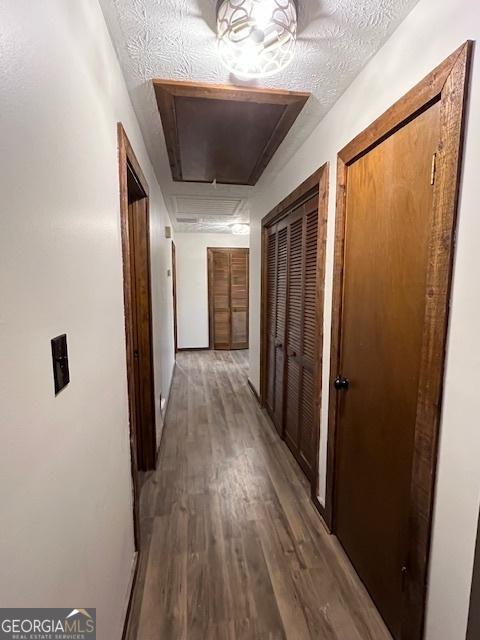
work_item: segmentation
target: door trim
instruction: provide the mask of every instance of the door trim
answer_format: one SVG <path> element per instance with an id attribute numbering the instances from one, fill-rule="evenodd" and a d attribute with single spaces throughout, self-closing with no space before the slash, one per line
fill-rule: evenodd
<path id="1" fill-rule="evenodd" d="M 316 314 L 316 321 L 318 326 L 316 352 L 317 356 L 314 374 L 315 406 L 314 410 L 315 438 L 314 444 L 315 456 L 312 475 L 311 490 L 311 498 L 323 517 L 323 509 L 318 500 L 320 424 L 322 377 L 324 298 L 326 241 L 326 232 L 328 209 L 329 167 L 328 161 L 311 175 L 262 219 L 261 258 L 261 333 L 260 356 L 260 401 L 264 408 L 266 403 L 267 369 L 267 257 L 268 227 L 278 223 L 303 201 L 308 200 L 317 190 L 319 199 L 318 206 L 317 267 Z"/>
<path id="2" fill-rule="evenodd" d="M 120 193 L 120 213 L 122 252 L 126 347 L 127 375 L 130 431 L 131 467 L 133 483 L 133 501 L 135 544 L 137 551 L 140 547 L 140 530 L 139 497 L 140 488 L 139 471 L 142 461 L 137 460 L 137 451 L 136 440 L 138 431 L 136 427 L 134 360 L 132 285 L 132 275 L 130 265 L 130 252 L 128 210 L 128 166 L 131 169 L 146 195 L 147 222 L 149 218 L 149 191 L 147 182 L 135 155 L 122 124 L 118 122 L 117 126 Z M 155 423 L 155 411 L 152 414 L 153 420 L 148 433 L 144 439 L 142 449 L 146 454 L 146 460 L 150 469 L 155 467 L 156 442 Z M 155 409 L 153 384 L 152 384 L 151 400 Z M 151 305 L 150 274 L 149 268 L 149 297 Z M 153 373 L 153 355 L 152 350 L 150 354 L 152 371 Z M 152 335 L 151 316 L 150 312 L 150 335 Z M 150 265 L 150 256 L 148 250 L 148 262 Z"/>
<path id="3" fill-rule="evenodd" d="M 423 80 L 338 153 L 331 342 L 331 356 L 327 458 L 327 485 L 325 514 L 327 525 L 331 531 L 335 530 L 334 514 L 337 405 L 337 392 L 332 388 L 339 366 L 343 289 L 343 274 L 346 210 L 346 187 L 350 165 L 435 103 L 440 102 L 440 137 L 433 205 L 433 227 L 426 287 L 426 306 L 421 359 L 412 475 L 409 526 L 408 577 L 403 604 L 402 627 L 402 638 L 406 640 L 420 640 L 423 634 L 434 489 L 448 319 L 454 249 L 454 241 L 465 122 L 464 115 L 467 96 L 472 43 L 467 41 Z"/>
<path id="4" fill-rule="evenodd" d="M 171 272 L 172 278 L 172 285 L 173 307 L 173 319 L 174 341 L 174 353 L 176 354 L 178 351 L 178 336 L 177 313 L 177 289 L 176 266 L 176 245 L 172 239 L 171 246 L 172 268 Z"/>

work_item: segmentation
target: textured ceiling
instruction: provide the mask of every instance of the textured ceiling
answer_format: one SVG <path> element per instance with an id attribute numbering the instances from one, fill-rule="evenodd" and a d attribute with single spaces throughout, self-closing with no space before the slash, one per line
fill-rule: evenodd
<path id="1" fill-rule="evenodd" d="M 241 199 L 238 221 L 248 220 L 248 199 L 254 187 L 176 183 L 172 181 L 162 128 L 151 82 L 152 78 L 186 80 L 279 88 L 311 92 L 312 96 L 292 129 L 272 160 L 264 175 L 285 163 L 298 148 L 367 62 L 414 6 L 418 0 L 299 0 L 299 34 L 294 60 L 286 70 L 271 78 L 246 82 L 238 80 L 222 67 L 216 52 L 215 21 L 216 0 L 99 0 L 112 36 L 154 168 L 165 195 L 174 226 L 178 230 L 229 231 L 228 224 L 238 219 L 229 214 L 222 223 L 217 206 L 213 212 L 215 220 L 207 221 L 204 198 Z M 192 197 L 199 197 L 199 223 L 177 223 L 175 204 L 178 196 L 190 196 L 190 206 L 188 218 L 192 215 Z"/>

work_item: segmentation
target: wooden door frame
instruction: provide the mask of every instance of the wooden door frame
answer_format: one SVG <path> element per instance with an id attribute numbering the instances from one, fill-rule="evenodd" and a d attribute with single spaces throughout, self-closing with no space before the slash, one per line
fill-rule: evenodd
<path id="1" fill-rule="evenodd" d="M 440 137 L 434 193 L 433 212 L 433 225 L 425 293 L 426 306 L 421 359 L 411 487 L 411 509 L 409 520 L 408 576 L 403 604 L 402 625 L 402 640 L 420 640 L 423 634 L 437 451 L 442 393 L 456 222 L 464 132 L 464 115 L 467 96 L 472 44 L 469 40 L 450 56 L 431 73 L 338 153 L 331 343 L 331 358 L 327 458 L 327 488 L 325 512 L 326 522 L 331 531 L 335 531 L 334 506 L 336 465 L 338 393 L 332 386 L 339 369 L 342 314 L 347 182 L 349 166 L 434 104 L 440 102 Z"/>
<path id="2" fill-rule="evenodd" d="M 147 232 L 149 216 L 149 190 L 147 181 L 142 171 L 122 124 L 118 122 L 117 126 L 120 193 L 120 212 L 123 272 L 127 374 L 130 430 L 131 458 L 134 500 L 134 522 L 136 547 L 138 551 L 140 538 L 139 493 L 140 488 L 139 477 L 139 471 L 143 463 L 137 459 L 137 436 L 145 435 L 143 442 L 143 449 L 146 453 L 146 460 L 147 468 L 155 468 L 156 446 L 154 388 L 152 379 L 151 400 L 153 404 L 153 420 L 148 434 L 140 434 L 137 427 L 136 419 L 133 322 L 132 281 L 131 265 L 130 234 L 128 216 L 128 168 L 132 171 L 146 195 Z M 149 279 L 148 286 L 151 311 L 150 255 L 148 250 Z M 150 310 L 150 329 L 152 337 L 152 314 Z M 151 349 L 151 365 L 153 373 L 153 349 Z"/>
<path id="3" fill-rule="evenodd" d="M 213 323 L 214 319 L 213 300 L 213 284 L 212 280 L 213 276 L 213 252 L 218 250 L 231 252 L 231 250 L 240 249 L 245 250 L 249 257 L 250 247 L 207 247 L 207 266 L 208 288 L 208 315 L 209 337 L 209 348 L 210 350 L 214 349 L 214 328 Z M 249 265 L 248 261 L 247 268 L 247 300 L 249 301 L 250 280 Z M 247 335 L 249 340 L 249 307 L 247 310 Z M 231 302 L 231 276 L 229 282 L 229 297 Z M 231 274 L 231 255 L 229 252 L 229 270 Z M 230 316 L 230 348 L 232 343 L 231 336 L 231 313 Z"/>
<path id="4" fill-rule="evenodd" d="M 267 321 L 267 283 L 268 275 L 267 270 L 268 228 L 284 219 L 295 207 L 308 200 L 318 192 L 318 215 L 316 304 L 317 342 L 315 350 L 317 354 L 314 373 L 314 391 L 315 395 L 314 416 L 315 433 L 314 438 L 315 459 L 312 471 L 311 492 L 311 497 L 315 505 L 323 515 L 323 509 L 318 500 L 320 427 L 322 379 L 323 342 L 324 296 L 326 244 L 328 209 L 329 167 L 328 162 L 324 164 L 267 214 L 262 220 L 261 259 L 261 333 L 260 356 L 260 400 L 263 407 L 266 403 L 268 330 Z M 285 337 L 288 330 L 288 317 L 285 323 Z M 286 358 L 284 358 L 284 371 L 286 366 Z M 282 408 L 285 412 L 285 402 Z"/>
<path id="5" fill-rule="evenodd" d="M 176 354 L 178 351 L 178 336 L 177 313 L 177 292 L 176 269 L 176 246 L 173 239 L 171 243 L 172 259 L 172 285 L 173 307 L 173 318 L 174 340 L 174 353 Z"/>

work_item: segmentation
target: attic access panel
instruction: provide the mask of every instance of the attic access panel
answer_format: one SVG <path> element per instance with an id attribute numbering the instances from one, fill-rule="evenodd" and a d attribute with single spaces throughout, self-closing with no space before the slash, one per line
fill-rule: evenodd
<path id="1" fill-rule="evenodd" d="M 157 103 L 163 126 L 172 174 L 174 181 L 212 183 L 240 185 L 255 185 L 306 103 L 310 94 L 272 89 L 267 90 L 218 85 L 176 81 L 153 80 Z"/>

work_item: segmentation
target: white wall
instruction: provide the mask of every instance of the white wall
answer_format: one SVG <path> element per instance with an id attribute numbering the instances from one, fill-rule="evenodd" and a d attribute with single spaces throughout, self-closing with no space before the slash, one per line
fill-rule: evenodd
<path id="1" fill-rule="evenodd" d="M 441 435 L 427 619 L 427 640 L 463 640 L 465 636 L 477 519 L 480 499 L 480 395 L 477 389 L 480 378 L 480 334 L 478 330 L 480 307 L 480 281 L 478 277 L 478 239 L 480 235 L 480 217 L 478 213 L 478 174 L 480 170 L 480 64 L 477 59 L 474 64 L 459 221 Z M 336 154 L 339 150 L 467 39 L 480 38 L 480 12 L 477 0 L 422 0 L 384 46 L 369 63 L 288 164 L 260 183 L 256 196 L 251 203 L 251 250 L 250 379 L 259 389 L 260 219 L 305 178 L 326 161 L 331 163 L 325 308 L 324 383 L 322 399 L 320 470 L 320 500 L 324 502 L 325 486 L 332 273 L 335 206 Z"/>
<path id="2" fill-rule="evenodd" d="M 200 348 L 209 346 L 208 303 L 208 280 L 207 247 L 249 247 L 249 235 L 202 233 L 177 233 L 175 237 L 177 273 L 177 320 L 178 348 Z"/>
<path id="3" fill-rule="evenodd" d="M 173 361 L 171 280 L 165 274 L 170 265 L 170 243 L 163 239 L 163 226 L 169 222 L 97 0 L 33 2 L 29 0 L 1 0 L 0 9 L 0 138 L 1 142 L 0 203 L 0 426 L 2 437 L 0 452 L 0 601 L 2 606 L 59 607 L 88 606 L 97 608 L 98 638 L 120 639 L 134 550 L 132 515 L 123 300 L 116 123 L 121 119 L 151 187 L 151 207 L 156 396 L 168 390 Z M 65 331 L 68 335 L 71 382 L 55 399 L 49 339 Z"/>

